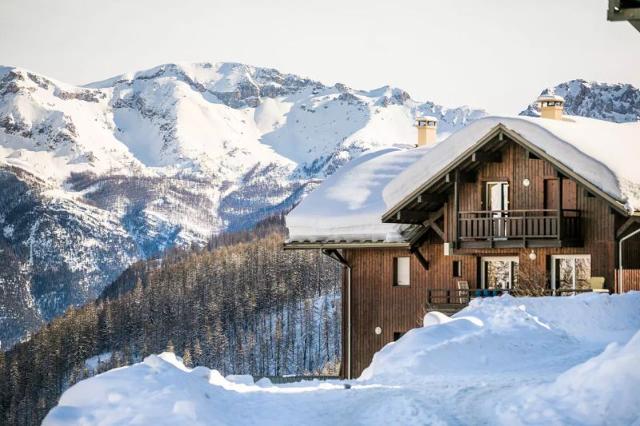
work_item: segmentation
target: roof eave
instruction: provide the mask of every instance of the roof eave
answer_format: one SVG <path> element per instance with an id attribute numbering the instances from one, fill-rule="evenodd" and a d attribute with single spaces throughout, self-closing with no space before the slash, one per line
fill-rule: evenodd
<path id="1" fill-rule="evenodd" d="M 284 243 L 283 248 L 285 250 L 320 249 L 355 249 L 378 248 L 390 248 L 409 249 L 412 243 L 403 241 L 401 242 L 325 242 L 308 242 L 288 242 Z"/>

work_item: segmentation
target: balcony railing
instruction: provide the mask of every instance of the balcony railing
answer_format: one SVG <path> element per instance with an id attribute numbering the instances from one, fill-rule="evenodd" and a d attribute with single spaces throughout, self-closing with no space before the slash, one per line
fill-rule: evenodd
<path id="1" fill-rule="evenodd" d="M 490 211 L 467 211 L 459 212 L 458 223 L 458 237 L 461 241 L 482 240 L 508 240 L 519 239 L 523 240 L 536 239 L 577 240 L 581 239 L 581 219 L 579 210 L 565 209 L 560 211 L 556 209 L 545 209 L 541 210 L 512 210 Z"/>
<path id="2" fill-rule="evenodd" d="M 570 296 L 583 293 L 593 292 L 594 290 L 590 288 L 577 289 L 565 288 L 553 289 L 545 288 L 543 283 L 538 289 L 436 289 L 427 289 L 427 294 L 426 307 L 428 311 L 439 311 L 443 313 L 450 314 L 456 313 L 468 305 L 470 301 L 475 298 L 483 298 L 499 296 L 505 294 L 509 294 L 516 297 L 525 296 L 535 296 L 539 297 L 544 296 Z"/>

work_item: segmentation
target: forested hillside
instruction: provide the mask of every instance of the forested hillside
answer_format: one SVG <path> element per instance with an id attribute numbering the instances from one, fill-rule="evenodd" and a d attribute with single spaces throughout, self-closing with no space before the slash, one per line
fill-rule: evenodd
<path id="1" fill-rule="evenodd" d="M 206 250 L 173 251 L 160 259 L 134 265 L 110 287 L 102 298 L 79 309 L 72 308 L 34 335 L 30 341 L 16 345 L 10 352 L 0 354 L 0 424 L 38 424 L 68 386 L 96 372 L 141 360 L 146 355 L 172 349 L 184 358 L 187 365 L 203 365 L 220 370 L 223 374 L 238 373 L 262 375 L 304 374 L 310 372 L 336 373 L 339 367 L 340 325 L 339 265 L 316 251 L 285 251 L 281 250 L 282 234 L 269 225 L 257 234 L 267 234 L 250 242 L 251 234 L 228 235 L 214 239 Z M 99 364 L 87 360 L 100 354 L 105 363 Z"/>

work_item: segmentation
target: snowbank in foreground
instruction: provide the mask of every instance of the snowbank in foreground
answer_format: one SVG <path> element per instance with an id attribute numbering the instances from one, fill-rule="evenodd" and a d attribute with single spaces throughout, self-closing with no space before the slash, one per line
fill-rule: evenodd
<path id="1" fill-rule="evenodd" d="M 607 347 L 603 353 L 565 372 L 551 383 L 523 389 L 512 399 L 510 404 L 503 404 L 499 413 L 502 424 L 585 424 L 593 425 L 616 424 L 625 425 L 636 424 L 640 419 L 640 367 L 640 331 L 626 345 L 620 345 L 613 343 Z"/>
<path id="2" fill-rule="evenodd" d="M 114 370 L 81 382 L 69 389 L 44 421 L 44 425 L 199 424 L 398 424 L 409 425 L 432 424 L 640 424 L 640 369 L 640 292 L 621 295 L 586 294 L 574 297 L 520 298 L 505 297 L 477 300 L 453 318 L 434 314 L 427 317 L 427 326 L 410 331 L 397 342 L 385 346 L 375 357 L 370 366 L 348 391 L 340 381 L 306 382 L 276 386 L 265 380 L 255 382 L 248 376 L 222 376 L 216 371 L 201 367 L 188 370 L 173 353 L 147 357 L 143 363 Z"/>
<path id="3" fill-rule="evenodd" d="M 428 316 L 426 327 L 411 330 L 397 342 L 388 345 L 375 355 L 372 363 L 364 372 L 360 379 L 399 383 L 413 382 L 420 376 L 447 374 L 451 375 L 526 374 L 534 370 L 549 372 L 559 372 L 599 352 L 610 342 L 626 342 L 640 327 L 640 292 L 623 295 L 586 294 L 574 297 L 544 297 L 516 298 L 508 296 L 475 300 L 452 319 L 443 321 L 441 317 Z"/>

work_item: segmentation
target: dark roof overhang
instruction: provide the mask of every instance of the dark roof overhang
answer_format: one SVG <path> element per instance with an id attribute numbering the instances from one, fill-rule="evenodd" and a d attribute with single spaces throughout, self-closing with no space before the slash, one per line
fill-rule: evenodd
<path id="1" fill-rule="evenodd" d="M 403 239 L 400 241 L 366 240 L 314 240 L 294 241 L 290 240 L 284 243 L 283 247 L 285 250 L 302 249 L 342 249 L 347 248 L 352 249 L 383 248 L 409 249 L 421 243 L 429 230 L 429 228 L 421 225 L 410 226 L 402 232 Z"/>

